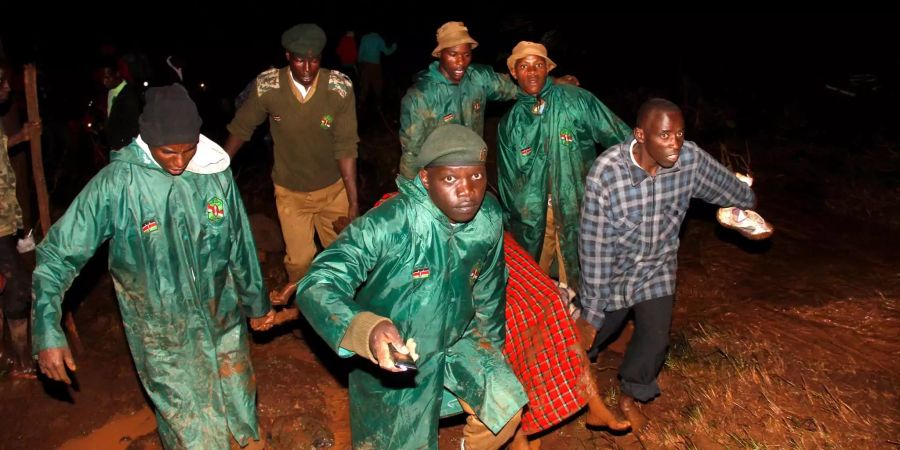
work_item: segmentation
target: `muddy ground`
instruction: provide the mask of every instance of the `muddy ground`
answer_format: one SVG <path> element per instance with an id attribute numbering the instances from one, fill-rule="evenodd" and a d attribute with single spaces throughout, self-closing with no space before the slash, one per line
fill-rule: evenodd
<path id="1" fill-rule="evenodd" d="M 752 152 L 760 212 L 778 228 L 772 240 L 751 243 L 715 224 L 713 207 L 695 204 L 683 226 L 671 350 L 659 380 L 664 394 L 643 408 L 652 423 L 639 434 L 613 435 L 603 430 L 587 430 L 580 414 L 541 437 L 545 449 L 637 448 L 728 449 L 797 448 L 900 448 L 900 268 L 897 255 L 900 155 L 895 144 L 879 140 L 837 143 L 802 135 L 782 138 L 758 137 L 737 141 L 696 139 L 718 157 L 720 145 Z M 135 373 L 125 341 L 103 253 L 83 273 L 68 300 L 77 305 L 76 320 L 86 349 L 77 355 L 77 385 L 72 390 L 49 382 L 17 380 L 0 373 L 0 449 L 160 449 L 153 417 Z M 349 448 L 346 375 L 354 362 L 338 360 L 303 323 L 256 336 L 252 350 L 259 388 L 259 413 L 273 449 Z M 280 263 L 283 253 L 263 146 L 258 145 L 238 156 L 233 166 L 255 228 L 267 282 L 274 286 L 284 281 Z M 390 188 L 398 151 L 393 120 L 374 116 L 361 144 L 362 199 L 365 207 Z M 622 355 L 606 350 L 593 366 L 608 404 L 616 404 L 615 372 Z M 441 448 L 457 448 L 463 421 L 450 419 L 441 430 Z M 495 117 L 485 128 L 495 127 Z"/>

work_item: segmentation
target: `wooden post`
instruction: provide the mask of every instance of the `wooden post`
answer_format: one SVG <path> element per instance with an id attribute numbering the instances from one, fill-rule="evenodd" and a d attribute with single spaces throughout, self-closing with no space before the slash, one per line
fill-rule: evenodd
<path id="1" fill-rule="evenodd" d="M 50 226 L 49 203 L 42 157 L 40 134 L 39 130 L 32 129 L 30 139 L 31 158 L 32 164 L 34 182 L 37 194 L 39 213 L 42 231 L 42 237 L 46 236 Z M 35 67 L 30 64 L 25 66 L 25 85 L 28 120 L 30 122 L 36 122 L 40 120 L 37 92 L 36 73 Z"/>
<path id="2" fill-rule="evenodd" d="M 47 236 L 51 223 L 49 208 L 49 198 L 46 185 L 43 163 L 40 130 L 32 128 L 30 138 L 30 153 L 32 164 L 34 182 L 38 200 L 39 214 L 42 232 L 41 239 Z M 36 67 L 28 63 L 25 67 L 25 86 L 28 122 L 40 122 L 39 106 L 37 92 Z M 83 352 L 83 348 L 71 311 L 66 311 L 64 320 L 64 324 L 74 348 L 79 353 Z"/>

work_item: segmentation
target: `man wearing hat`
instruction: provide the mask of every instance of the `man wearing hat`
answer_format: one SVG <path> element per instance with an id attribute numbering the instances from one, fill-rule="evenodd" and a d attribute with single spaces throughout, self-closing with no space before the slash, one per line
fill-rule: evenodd
<path id="1" fill-rule="evenodd" d="M 485 109 L 488 100 L 508 101 L 516 97 L 516 86 L 508 76 L 496 73 L 489 65 L 471 64 L 472 52 L 479 44 L 469 34 L 466 26 L 461 22 L 447 22 L 437 30 L 437 45 L 431 55 L 439 59 L 417 75 L 413 84 L 402 99 L 400 121 L 400 138 L 402 150 L 399 172 L 405 179 L 410 180 L 416 177 L 415 163 L 423 143 L 433 130 L 444 124 L 461 124 L 475 131 L 479 136 L 483 136 Z M 579 84 L 574 77 L 564 76 L 556 80 L 563 83 Z"/>
<path id="2" fill-rule="evenodd" d="M 630 128 L 589 91 L 572 85 L 554 84 L 548 73 L 557 66 L 548 56 L 544 45 L 523 41 L 516 45 L 507 61 L 508 69 L 519 85 L 516 104 L 501 119 L 498 132 L 498 181 L 501 204 L 505 212 L 506 226 L 529 253 L 537 260 L 544 271 L 550 273 L 552 262 L 557 262 L 559 280 L 571 286 L 579 287 L 580 275 L 578 263 L 578 225 L 586 175 L 598 153 L 595 144 L 601 144 L 603 149 L 626 140 L 630 135 Z"/>
<path id="3" fill-rule="evenodd" d="M 232 440 L 243 446 L 260 439 L 256 409 L 256 390 L 249 350 L 245 317 L 251 317 L 252 328 L 262 330 L 272 326 L 274 314 L 263 290 L 262 278 L 247 217 L 224 150 L 199 133 L 201 122 L 196 107 L 184 88 L 178 84 L 147 90 L 147 105 L 139 120 L 140 134 L 131 144 L 112 154 L 112 161 L 91 180 L 37 248 L 37 266 L 33 275 L 33 346 L 41 371 L 53 380 L 71 383 L 67 371 L 77 370 L 60 324 L 62 300 L 76 275 L 103 242 L 109 240 L 109 262 L 128 342 L 140 380 L 154 405 L 160 437 L 165 448 L 228 448 Z"/>
<path id="4" fill-rule="evenodd" d="M 319 240 L 326 248 L 336 238 L 334 223 L 344 224 L 358 216 L 356 177 L 356 164 L 358 137 L 354 93 L 350 78 L 337 71 L 320 68 L 321 54 L 326 42 L 325 32 L 315 24 L 299 24 L 285 31 L 281 37 L 288 66 L 278 69 L 270 69 L 257 76 L 254 91 L 238 110 L 233 120 L 227 127 L 230 134 L 224 147 L 232 157 L 244 143 L 250 139 L 257 126 L 267 119 L 274 142 L 274 164 L 272 175 L 275 186 L 275 199 L 286 247 L 285 266 L 290 282 L 294 283 L 305 274 L 316 252 L 313 233 L 318 233 Z"/>
<path id="5" fill-rule="evenodd" d="M 438 418 L 466 411 L 469 415 L 464 432 L 464 449 L 497 449 L 512 437 L 527 399 L 501 352 L 505 332 L 504 297 L 505 270 L 502 240 L 502 220 L 496 199 L 485 195 L 487 183 L 485 169 L 486 143 L 473 131 L 460 125 L 449 125 L 435 130 L 424 143 L 415 164 L 418 169 L 416 179 L 399 185 L 400 192 L 350 225 L 329 248 L 320 254 L 298 287 L 297 303 L 304 316 L 334 351 L 344 358 L 357 354 L 379 366 L 351 372 L 349 380 L 352 439 L 354 448 L 395 449 L 437 449 Z M 416 359 L 417 369 L 404 371 L 395 365 L 389 346 Z"/>

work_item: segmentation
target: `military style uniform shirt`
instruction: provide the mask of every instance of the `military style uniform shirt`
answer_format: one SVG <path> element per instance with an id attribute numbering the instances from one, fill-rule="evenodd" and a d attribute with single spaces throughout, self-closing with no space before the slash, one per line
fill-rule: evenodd
<path id="1" fill-rule="evenodd" d="M 3 237 L 15 234 L 18 229 L 22 228 L 22 212 L 18 203 L 16 192 L 16 181 L 15 174 L 10 161 L 7 148 L 8 138 L 0 127 L 0 237 Z"/>
<path id="2" fill-rule="evenodd" d="M 256 79 L 255 88 L 238 110 L 233 120 L 227 127 L 230 134 L 249 142 L 256 127 L 268 118 L 270 130 L 274 141 L 274 162 L 272 177 L 275 184 L 297 192 L 312 192 L 330 186 L 342 178 L 336 159 L 357 158 L 358 135 L 354 92 L 350 79 L 341 72 L 321 68 L 312 87 L 306 96 L 301 95 L 294 83 L 289 67 L 264 71 Z"/>
<path id="3" fill-rule="evenodd" d="M 636 141 L 632 140 L 612 147 L 599 156 L 592 167 L 587 178 L 581 223 L 579 252 L 582 272 L 581 297 L 584 318 L 597 329 L 601 328 L 606 312 L 630 307 L 640 302 L 674 294 L 675 288 L 680 227 L 692 197 L 717 205 L 750 208 L 755 202 L 755 196 L 752 190 L 725 167 L 691 141 L 684 141 L 678 161 L 672 168 L 660 168 L 653 178 L 636 163 L 632 151 Z"/>

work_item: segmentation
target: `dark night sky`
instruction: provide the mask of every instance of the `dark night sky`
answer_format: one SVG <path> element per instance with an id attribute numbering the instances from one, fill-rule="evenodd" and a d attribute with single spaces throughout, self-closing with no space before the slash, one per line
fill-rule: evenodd
<path id="1" fill-rule="evenodd" d="M 742 107 L 806 101 L 822 93 L 825 84 L 849 86 L 849 75 L 864 73 L 876 75 L 882 93 L 896 99 L 900 56 L 894 36 L 897 18 L 886 14 L 699 13 L 695 12 L 661 13 L 607 12 L 586 17 L 575 9 L 563 12 L 528 11 L 498 14 L 463 6 L 447 7 L 446 12 L 421 14 L 413 2 L 395 2 L 387 7 L 345 5 L 310 11 L 297 7 L 264 12 L 259 6 L 220 9 L 213 14 L 200 7 L 163 8 L 157 6 L 144 16 L 113 19 L 108 11 L 53 25 L 22 21 L 0 28 L 0 37 L 8 57 L 16 63 L 35 61 L 64 92 L 91 90 L 90 73 L 103 42 L 114 43 L 122 50 L 142 51 L 157 65 L 173 50 L 188 57 L 192 73 L 226 97 L 234 97 L 248 81 L 271 64 L 282 66 L 284 61 L 279 41 L 281 32 L 295 23 L 314 22 L 323 26 L 329 37 L 323 66 L 335 67 L 333 48 L 344 29 L 378 29 L 388 42 L 399 41 L 400 51 L 385 62 L 395 86 L 408 86 L 410 76 L 430 63 L 436 27 L 448 20 L 463 20 L 481 45 L 475 52 L 475 61 L 503 68 L 504 55 L 519 39 L 538 40 L 544 32 L 555 31 L 555 43 L 549 54 L 559 64 L 558 73 L 576 74 L 584 86 L 619 110 L 631 108 L 630 96 L 663 95 L 678 101 L 687 80 L 691 91 Z M 634 111 L 622 111 L 623 118 L 629 118 Z"/>

